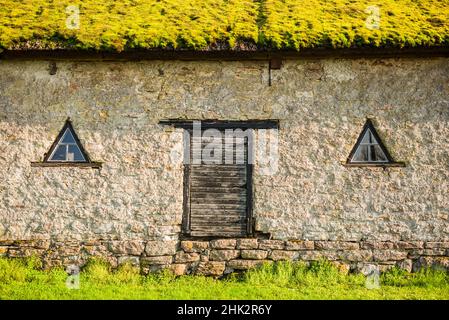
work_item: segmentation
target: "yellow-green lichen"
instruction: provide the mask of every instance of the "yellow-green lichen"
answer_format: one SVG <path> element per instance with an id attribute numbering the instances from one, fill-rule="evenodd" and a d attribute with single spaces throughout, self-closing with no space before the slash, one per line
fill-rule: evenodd
<path id="1" fill-rule="evenodd" d="M 0 46 L 5 48 L 24 47 L 40 48 L 73 47 L 85 49 L 111 49 L 120 51 L 129 48 L 203 48 L 222 43 L 233 48 L 237 41 L 257 41 L 257 5 L 251 0 L 123 0 L 119 1 L 107 0 L 102 1 L 92 0 L 75 1 L 71 0 L 24 0 L 18 1 L 0 0 Z M 77 6 L 79 10 L 79 29 L 73 28 L 77 24 L 70 24 L 73 12 L 66 9 L 70 6 Z M 69 29 L 65 22 L 69 22 Z"/>
<path id="2" fill-rule="evenodd" d="M 449 44 L 449 0 L 238 0 L 106 0 L 102 1 L 92 0 L 0 0 L 0 49 L 42 49 L 67 48 L 113 50 L 119 51 L 136 48 L 147 49 L 165 48 L 184 49 L 244 49 L 257 47 L 264 48 L 295 49 L 319 47 L 331 47 L 338 48 L 371 46 L 375 47 L 438 46 Z M 79 8 L 79 28 L 69 27 L 73 11 L 67 10 L 70 5 Z"/>
<path id="3" fill-rule="evenodd" d="M 260 31 L 267 45 L 278 48 L 292 48 L 297 49 L 319 47 L 327 47 L 340 48 L 369 46 L 378 47 L 404 47 L 449 45 L 449 0 L 436 1 L 422 0 L 299 0 L 265 0 L 263 13 L 265 21 Z"/>

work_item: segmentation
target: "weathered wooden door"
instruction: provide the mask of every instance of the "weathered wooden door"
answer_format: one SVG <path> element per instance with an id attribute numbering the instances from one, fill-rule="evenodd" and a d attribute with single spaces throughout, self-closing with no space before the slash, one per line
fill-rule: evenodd
<path id="1" fill-rule="evenodd" d="M 244 237 L 251 233 L 251 189 L 252 167 L 248 162 L 248 137 L 242 137 L 226 138 L 223 131 L 220 148 L 210 149 L 212 138 L 204 136 L 198 137 L 190 136 L 190 164 L 185 166 L 185 194 L 184 233 L 194 237 Z M 214 156 L 214 160 L 207 159 L 208 155 Z"/>

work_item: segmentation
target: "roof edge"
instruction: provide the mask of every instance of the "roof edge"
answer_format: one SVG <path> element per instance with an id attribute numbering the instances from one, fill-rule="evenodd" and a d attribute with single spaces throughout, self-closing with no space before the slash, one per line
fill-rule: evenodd
<path id="1" fill-rule="evenodd" d="M 387 58 L 402 57 L 449 57 L 449 47 L 427 47 L 405 48 L 347 48 L 343 49 L 321 48 L 316 48 L 304 49 L 300 51 L 290 50 L 206 50 L 202 51 L 188 50 L 165 50 L 161 49 L 147 50 L 132 50 L 120 52 L 56 49 L 58 50 L 8 50 L 0 51 L 0 60 L 85 60 L 118 61 L 123 60 L 127 61 L 144 60 L 253 60 L 282 59 L 321 58 L 376 58 L 383 57 Z"/>

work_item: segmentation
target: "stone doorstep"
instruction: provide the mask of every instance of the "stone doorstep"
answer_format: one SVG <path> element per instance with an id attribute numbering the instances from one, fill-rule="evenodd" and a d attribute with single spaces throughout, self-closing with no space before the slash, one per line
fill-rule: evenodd
<path id="1" fill-rule="evenodd" d="M 235 249 L 237 244 L 237 240 L 235 239 L 218 239 L 216 240 L 211 240 L 210 243 L 210 247 L 213 249 Z"/>
<path id="2" fill-rule="evenodd" d="M 264 250 L 254 250 L 256 249 L 251 250 L 247 249 L 249 250 L 243 250 L 241 251 L 241 255 L 242 259 L 258 260 L 262 260 L 266 259 L 268 255 L 268 251 Z"/>
<path id="3" fill-rule="evenodd" d="M 177 252 L 174 258 L 174 261 L 177 263 L 184 263 L 195 262 L 200 260 L 200 254 L 195 252 L 187 253 L 182 251 L 178 251 L 180 252 Z"/>
<path id="4" fill-rule="evenodd" d="M 238 258 L 240 255 L 240 250 L 233 250 L 227 249 L 229 250 L 224 249 L 226 250 L 211 250 L 209 254 L 209 260 L 214 261 L 229 261 L 229 260 Z"/>
<path id="5" fill-rule="evenodd" d="M 257 249 L 258 247 L 258 239 L 238 239 L 237 242 L 237 249 Z"/>
<path id="6" fill-rule="evenodd" d="M 181 248 L 184 252 L 189 253 L 195 252 L 199 253 L 209 248 L 209 242 L 207 241 L 181 241 Z"/>

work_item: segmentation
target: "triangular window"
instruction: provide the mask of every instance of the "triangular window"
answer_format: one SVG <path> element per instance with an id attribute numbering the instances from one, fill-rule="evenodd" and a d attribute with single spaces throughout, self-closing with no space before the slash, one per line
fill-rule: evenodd
<path id="1" fill-rule="evenodd" d="M 374 127 L 371 121 L 368 119 L 365 124 L 363 129 L 359 137 L 348 158 L 347 163 L 355 164 L 358 163 L 367 163 L 376 164 L 389 163 L 393 163 L 394 161 L 387 150 L 383 144 Z"/>
<path id="2" fill-rule="evenodd" d="M 49 151 L 44 158 L 44 162 L 65 162 L 82 163 L 86 163 L 90 162 L 90 160 L 75 132 L 71 123 L 69 119 L 68 119 L 65 124 Z"/>

